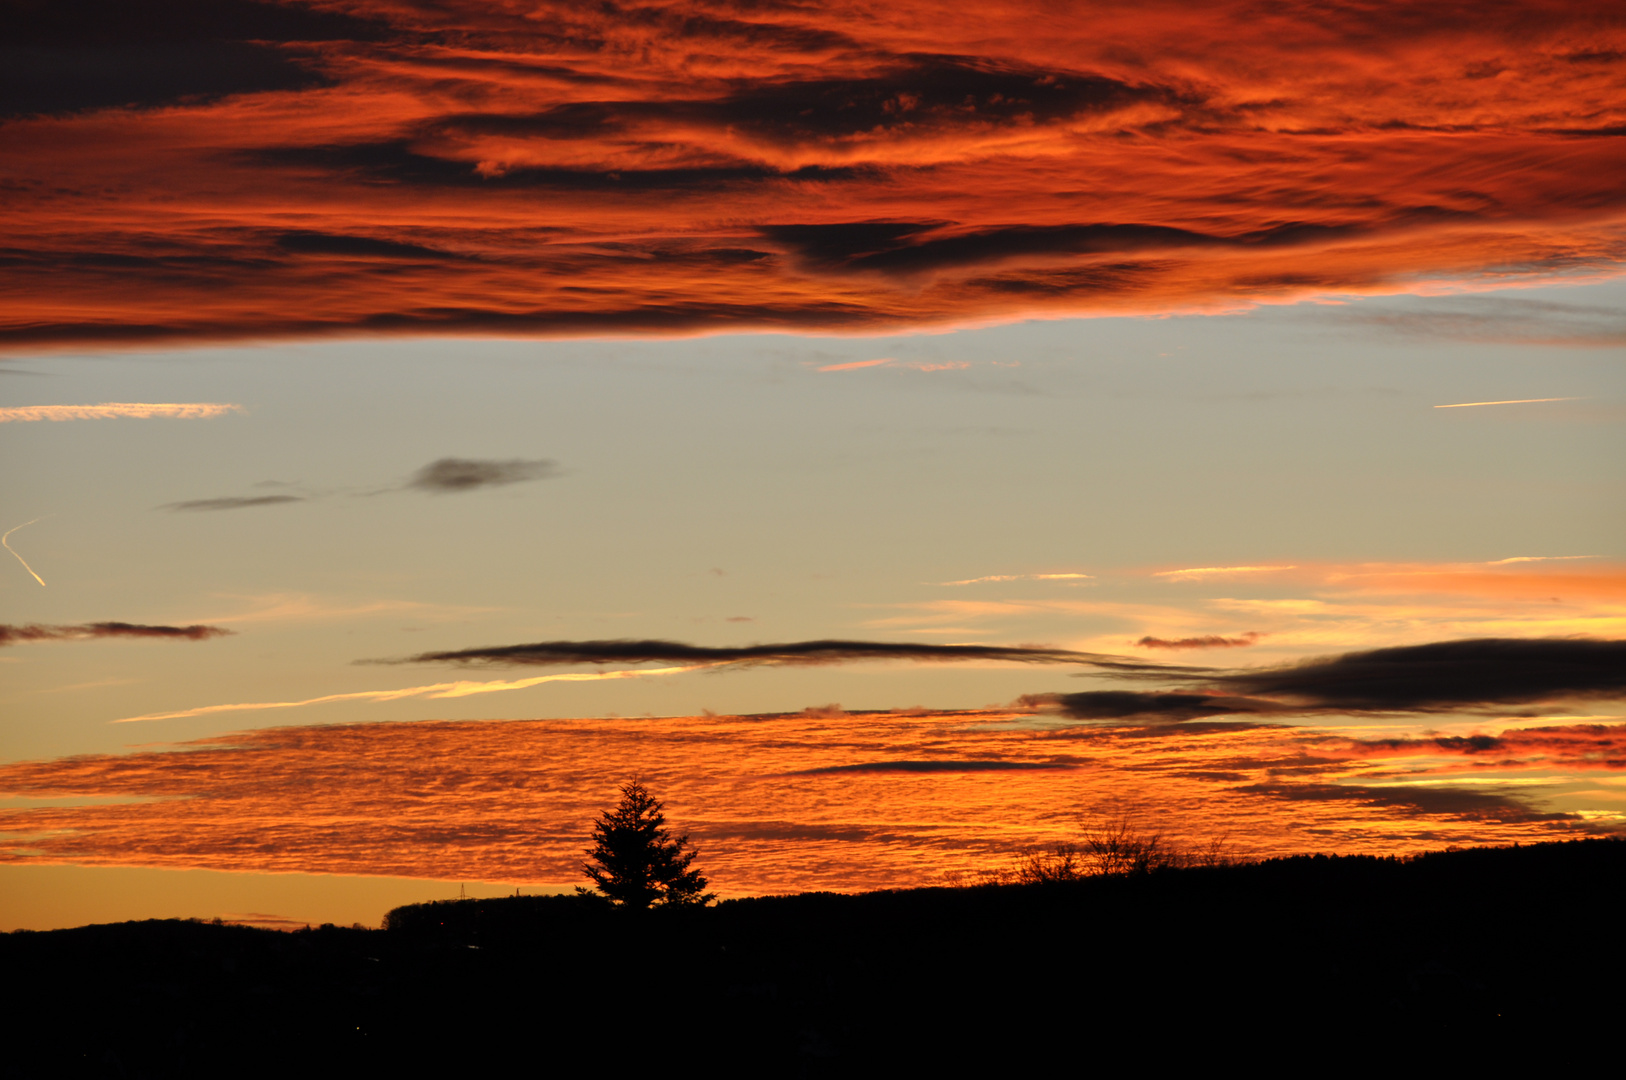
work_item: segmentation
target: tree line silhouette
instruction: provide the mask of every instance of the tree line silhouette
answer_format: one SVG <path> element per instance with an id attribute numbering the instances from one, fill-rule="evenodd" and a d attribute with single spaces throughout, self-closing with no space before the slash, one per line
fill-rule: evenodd
<path id="1" fill-rule="evenodd" d="M 1604 839 L 1440 852 L 1406 859 L 1326 855 L 1244 861 L 1228 858 L 1221 843 L 1190 849 L 1138 829 L 1128 816 L 1082 820 L 1078 841 L 1021 853 L 1010 866 L 954 887 L 713 900 L 688 837 L 668 830 L 662 802 L 637 780 L 596 820 L 581 869 L 595 887 L 569 894 L 445 900 L 393 909 L 380 930 L 326 926 L 291 933 L 175 919 L 0 936 L 0 1010 L 16 1031 L 4 1073 L 22 1076 L 282 1076 L 303 1071 L 420 1074 L 509 1067 L 546 1049 L 551 1068 L 603 1070 L 605 1060 L 657 1062 L 722 1075 L 852 1076 L 1007 1070 L 1041 1032 L 1154 1050 L 1160 1065 L 1212 1069 L 1218 1046 L 1248 1047 L 1248 1033 L 1269 1030 L 1268 1051 L 1284 1060 L 1325 1063 L 1334 1030 L 1340 1063 L 1387 1068 L 1427 1052 L 1459 1069 L 1518 1053 L 1606 1044 L 1626 997 L 1614 973 L 1626 964 L 1626 937 L 1607 932 L 1607 911 L 1626 888 L 1626 840 Z M 1597 931 L 1571 930 L 1576 912 L 1601 918 Z"/>

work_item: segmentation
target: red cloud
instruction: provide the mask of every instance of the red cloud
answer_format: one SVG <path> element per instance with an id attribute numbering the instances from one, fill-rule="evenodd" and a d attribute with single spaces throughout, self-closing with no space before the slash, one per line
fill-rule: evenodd
<path id="1" fill-rule="evenodd" d="M 95 38 L 41 6 L 7 32 L 26 72 L 0 115 L 7 141 L 0 345 L 357 333 L 677 333 L 733 328 L 864 329 L 1041 314 L 1212 308 L 1319 293 L 1408 289 L 1420 279 L 1471 285 L 1620 269 L 1616 226 L 1625 210 L 1626 30 L 1583 5 L 1529 1 L 1452 5 L 1150 2 L 1130 8 L 1003 3 L 968 11 L 938 3 L 857 4 L 649 3 L 630 13 L 554 0 L 514 8 L 491 1 L 240 4 L 207 26 L 180 19 L 161 0 Z M 113 63 L 107 53 L 161 48 L 166 64 Z"/>

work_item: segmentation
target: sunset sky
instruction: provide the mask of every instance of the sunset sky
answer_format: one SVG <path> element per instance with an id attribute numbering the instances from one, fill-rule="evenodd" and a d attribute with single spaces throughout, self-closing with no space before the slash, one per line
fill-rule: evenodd
<path id="1" fill-rule="evenodd" d="M 399 902 L 575 887 L 592 819 L 633 776 L 651 786 L 721 896 L 965 882 L 1106 819 L 1246 857 L 1308 851 L 1385 853 L 1626 831 L 1626 18 L 1584 2 L 1003 4 L 728 2 L 617 4 L 428 0 L 27 0 L 0 57 L 0 930 L 168 916 L 372 924 Z"/>

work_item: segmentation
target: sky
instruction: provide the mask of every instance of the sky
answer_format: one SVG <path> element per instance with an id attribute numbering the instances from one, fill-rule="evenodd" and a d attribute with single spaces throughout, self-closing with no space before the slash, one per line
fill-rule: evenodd
<path id="1" fill-rule="evenodd" d="M 397 902 L 574 888 L 592 819 L 632 777 L 650 784 L 721 896 L 968 882 L 1105 820 L 1246 858 L 1309 851 L 1390 853 L 1616 833 L 1626 828 L 1626 353 L 1625 22 L 1582 3 L 1001 5 L 700 3 L 628 5 L 167 0 L 138 19 L 121 4 L 25 4 L 0 84 L 0 533 L 0 930 L 187 915 L 283 926 L 377 921 Z"/>

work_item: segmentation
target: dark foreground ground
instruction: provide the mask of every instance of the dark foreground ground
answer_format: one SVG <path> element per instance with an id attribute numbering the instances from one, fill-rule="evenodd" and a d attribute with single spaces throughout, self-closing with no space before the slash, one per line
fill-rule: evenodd
<path id="1" fill-rule="evenodd" d="M 1526 1054 L 1545 1071 L 1579 1062 L 1587 1049 L 1614 1045 L 1626 999 L 1626 932 L 1621 923 L 1626 841 L 1597 840 L 1433 854 L 1405 862 L 1359 857 L 1300 857 L 1247 866 L 1051 884 L 748 899 L 704 909 L 628 913 L 570 896 L 454 901 L 396 909 L 386 931 L 324 927 L 292 934 L 194 922 L 152 921 L 0 936 L 5 1042 L 0 1075 L 226 1076 L 336 1073 L 463 1076 L 490 1068 L 504 1074 L 843 1076 L 918 1072 L 1161 1072 L 1170 1065 L 1271 1072 L 1487 1062 L 1504 1066 Z"/>

